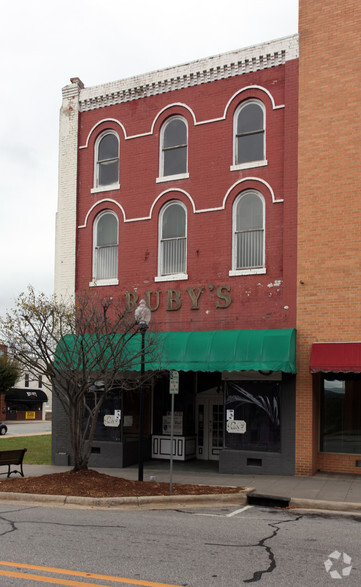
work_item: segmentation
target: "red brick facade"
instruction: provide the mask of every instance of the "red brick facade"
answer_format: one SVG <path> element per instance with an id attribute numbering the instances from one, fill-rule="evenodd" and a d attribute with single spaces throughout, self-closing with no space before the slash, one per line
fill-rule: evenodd
<path id="1" fill-rule="evenodd" d="M 133 302 L 135 291 L 140 299 L 147 295 L 151 307 L 159 306 L 152 316 L 152 327 L 156 330 L 193 330 L 287 328 L 294 327 L 296 318 L 295 296 L 296 248 L 297 126 L 298 64 L 296 59 L 279 66 L 116 105 L 80 113 L 77 222 L 77 244 L 76 289 L 86 288 L 92 279 L 92 248 L 94 219 L 103 209 L 111 209 L 117 214 L 119 221 L 119 285 L 99 288 L 102 295 L 120 296 Z M 238 194 L 249 189 L 257 190 L 265 199 L 265 232 L 266 274 L 229 276 L 232 266 L 232 205 Z M 158 246 L 158 220 L 161 207 L 172 198 L 183 202 L 187 210 L 187 280 L 156 283 Z M 232 161 L 234 112 L 241 102 L 254 97 L 264 104 L 266 112 L 266 166 L 230 171 Z M 188 125 L 188 179 L 158 182 L 160 130 L 165 120 L 173 114 L 184 116 Z M 94 172 L 94 145 L 99 134 L 107 129 L 114 129 L 120 137 L 120 190 L 92 193 Z"/>
<path id="2" fill-rule="evenodd" d="M 298 41 L 297 36 L 94 88 L 85 88 L 77 77 L 63 91 L 60 131 L 59 190 L 56 259 L 56 294 L 78 293 L 90 287 L 97 296 L 119 298 L 132 312 L 143 297 L 152 311 L 150 332 L 245 331 L 246 346 L 253 349 L 252 373 L 238 351 L 238 370 L 226 362 L 207 364 L 207 372 L 196 355 L 179 369 L 180 387 L 176 408 L 182 422 L 177 440 L 184 445 L 178 457 L 219 460 L 219 471 L 293 474 L 295 413 L 294 332 L 296 321 L 297 182 L 298 73 Z M 139 411 L 133 396 L 114 391 L 114 403 L 108 409 L 125 414 L 112 441 L 102 421 L 93 466 L 124 466 L 136 461 L 134 448 L 140 437 Z M 169 414 L 169 374 L 163 371 L 152 379 L 152 409 L 146 416 L 147 455 L 165 459 L 170 445 L 165 422 Z M 187 131 L 176 148 L 187 149 L 187 165 L 177 159 L 176 172 L 162 172 L 162 163 L 167 157 L 164 130 L 175 117 Z M 278 352 L 276 369 L 265 369 L 264 337 L 274 330 L 283 331 L 274 336 L 289 337 L 287 351 L 273 343 Z M 254 417 L 247 410 L 248 428 L 235 438 L 226 421 L 239 405 L 258 412 Z M 54 462 L 59 462 L 58 454 L 67 430 L 54 410 Z M 235 392 L 236 376 L 250 387 L 236 407 L 227 409 Z M 173 238 L 166 234 L 162 242 L 164 257 L 159 253 L 160 234 L 167 222 L 183 230 Z M 171 202 L 178 202 L 177 216 L 162 222 Z M 110 150 L 100 154 L 104 136 Z M 253 335 L 260 343 L 256 352 L 250 341 Z M 245 207 L 236 215 L 237 204 L 243 201 Z M 100 176 L 110 171 L 110 182 Z M 287 352 L 291 362 L 282 362 Z M 242 108 L 247 113 L 240 123 Z M 175 334 L 173 340 L 185 340 Z"/>

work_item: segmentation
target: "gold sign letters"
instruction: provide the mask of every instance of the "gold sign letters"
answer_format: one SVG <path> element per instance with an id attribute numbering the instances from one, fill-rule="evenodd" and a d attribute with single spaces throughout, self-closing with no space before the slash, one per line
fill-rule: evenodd
<path id="1" fill-rule="evenodd" d="M 186 288 L 187 296 L 178 289 L 167 289 L 165 295 L 166 311 L 178 311 L 185 302 L 190 303 L 190 310 L 199 310 L 202 297 L 204 296 L 206 290 L 205 286 L 199 286 L 197 287 L 190 287 Z M 208 284 L 208 290 L 215 293 L 215 307 L 218 309 L 227 309 L 231 304 L 231 288 L 228 284 L 216 287 L 212 284 Z M 144 293 L 146 303 L 152 312 L 156 312 L 159 308 L 162 294 L 162 290 L 146 290 Z M 134 311 L 139 300 L 139 294 L 134 290 L 125 292 L 126 302 L 126 309 L 129 311 Z"/>

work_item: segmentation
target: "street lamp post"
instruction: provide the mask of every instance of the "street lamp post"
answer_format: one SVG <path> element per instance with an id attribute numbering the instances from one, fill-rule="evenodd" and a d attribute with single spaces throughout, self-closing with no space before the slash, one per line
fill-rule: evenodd
<path id="1" fill-rule="evenodd" d="M 146 305 L 145 301 L 142 299 L 135 311 L 135 319 L 138 325 L 142 337 L 141 342 L 141 378 L 140 395 L 139 418 L 139 448 L 138 471 L 138 481 L 143 481 L 143 452 L 144 430 L 144 383 L 145 361 L 145 334 L 148 328 L 151 316 L 151 311 Z"/>

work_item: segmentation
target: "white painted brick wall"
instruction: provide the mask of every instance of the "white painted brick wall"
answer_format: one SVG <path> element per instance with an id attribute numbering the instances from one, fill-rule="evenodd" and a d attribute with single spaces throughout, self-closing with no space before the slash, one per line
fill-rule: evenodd
<path id="1" fill-rule="evenodd" d="M 82 86 L 80 80 L 75 79 L 73 83 L 63 89 L 63 98 L 60 115 L 59 154 L 58 185 L 58 205 L 56 217 L 55 275 L 55 295 L 68 298 L 74 295 L 75 289 L 76 231 L 77 166 L 78 132 L 79 92 Z"/>

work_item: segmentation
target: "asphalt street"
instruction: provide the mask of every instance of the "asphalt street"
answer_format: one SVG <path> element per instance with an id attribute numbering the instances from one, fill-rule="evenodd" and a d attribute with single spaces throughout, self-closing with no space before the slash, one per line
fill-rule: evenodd
<path id="1" fill-rule="evenodd" d="M 130 587 L 135 585 L 157 587 L 238 587 L 246 583 L 283 587 L 309 587 L 332 584 L 334 579 L 343 579 L 347 585 L 361 585 L 360 521 L 350 516 L 311 514 L 247 506 L 243 508 L 227 507 L 216 509 L 180 509 L 173 511 L 125 511 L 65 509 L 4 504 L 0 503 L 1 560 L 0 565 L 0 585 L 16 587 L 28 587 L 52 582 L 61 585 L 84 586 L 97 585 L 114 587 L 120 584 Z"/>
<path id="2" fill-rule="evenodd" d="M 4 421 L 3 423 L 7 426 L 8 430 L 5 437 L 23 436 L 41 434 L 50 434 L 52 429 L 52 422 L 43 420 L 25 421 L 14 421 Z"/>

